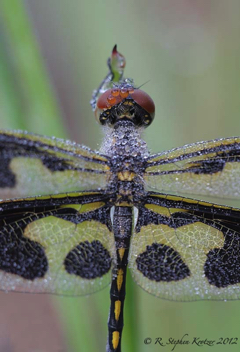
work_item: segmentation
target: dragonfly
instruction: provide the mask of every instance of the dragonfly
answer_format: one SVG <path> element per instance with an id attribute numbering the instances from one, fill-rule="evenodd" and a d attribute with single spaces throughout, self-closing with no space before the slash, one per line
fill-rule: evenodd
<path id="1" fill-rule="evenodd" d="M 93 95 L 91 102 L 97 120 L 106 133 L 99 152 L 69 141 L 36 135 L 20 131 L 0 131 L 0 263 L 0 289 L 4 291 L 33 292 L 75 296 L 89 294 L 106 287 L 111 281 L 110 296 L 110 306 L 106 352 L 120 352 L 123 326 L 124 301 L 126 292 L 126 274 L 128 267 L 135 282 L 146 291 L 161 298 L 178 301 L 204 300 L 231 300 L 240 298 L 240 209 L 184 197 L 181 193 L 228 198 L 240 198 L 240 136 L 195 143 L 168 151 L 151 155 L 145 142 L 142 138 L 142 132 L 152 123 L 155 112 L 154 103 L 150 96 L 134 84 L 134 80 L 123 77 L 125 60 L 115 46 L 108 61 L 109 72 Z"/>

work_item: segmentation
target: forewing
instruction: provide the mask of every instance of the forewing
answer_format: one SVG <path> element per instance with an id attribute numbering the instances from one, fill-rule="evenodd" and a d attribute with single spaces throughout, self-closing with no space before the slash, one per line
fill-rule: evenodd
<path id="1" fill-rule="evenodd" d="M 0 197 L 2 199 L 36 195 L 42 195 L 76 191 L 88 189 L 92 189 L 104 188 L 106 184 L 107 174 L 109 170 L 107 158 L 85 147 L 72 142 L 54 138 L 49 138 L 19 131 L 0 131 Z"/>
<path id="2" fill-rule="evenodd" d="M 90 193 L 85 192 L 81 193 L 64 194 L 53 197 L 43 197 L 29 198 L 22 200 L 0 202 L 0 289 L 6 291 L 46 293 L 52 293 L 64 295 L 80 295 L 92 293 L 105 287 L 110 282 L 111 269 L 115 256 L 114 243 L 108 206 L 106 197 L 97 192 Z"/>
<path id="3" fill-rule="evenodd" d="M 143 207 L 139 208 L 139 215 L 135 233 L 132 238 L 129 263 L 134 280 L 145 290 L 157 296 L 167 299 L 184 301 L 208 299 L 214 300 L 235 299 L 240 299 L 240 234 L 239 230 L 240 218 L 240 210 L 184 198 L 168 196 L 153 193 L 148 196 Z"/>
<path id="4" fill-rule="evenodd" d="M 240 138 L 231 138 L 214 140 L 207 142 L 202 142 L 175 149 L 171 151 L 155 155 L 149 158 L 146 163 L 145 175 L 146 187 L 160 191 L 169 192 L 181 195 L 188 193 L 221 197 L 240 198 Z"/>

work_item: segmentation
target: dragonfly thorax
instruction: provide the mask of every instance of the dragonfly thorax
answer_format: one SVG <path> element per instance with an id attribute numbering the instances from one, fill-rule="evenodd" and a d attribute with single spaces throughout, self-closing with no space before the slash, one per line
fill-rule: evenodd
<path id="1" fill-rule="evenodd" d="M 109 156 L 114 158 L 117 156 L 121 158 L 123 156 L 124 160 L 129 158 L 133 159 L 139 157 L 143 158 L 147 158 L 149 155 L 146 142 L 141 138 L 141 132 L 144 130 L 141 128 L 136 128 L 133 122 L 125 119 L 119 121 L 115 124 L 114 129 L 106 127 L 104 130 L 105 134 L 104 140 L 100 150 L 103 153 Z"/>

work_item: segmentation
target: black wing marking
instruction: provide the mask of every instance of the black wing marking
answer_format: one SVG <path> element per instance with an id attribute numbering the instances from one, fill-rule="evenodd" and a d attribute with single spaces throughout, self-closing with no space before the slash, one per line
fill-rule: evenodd
<path id="1" fill-rule="evenodd" d="M 240 210 L 229 207 L 221 206 L 180 197 L 168 196 L 155 193 L 149 193 L 143 206 L 139 208 L 139 216 L 132 242 L 132 247 L 129 261 L 133 276 L 139 285 L 149 292 L 161 297 L 174 300 L 221 299 L 240 299 Z"/>
<path id="2" fill-rule="evenodd" d="M 115 257 L 114 240 L 112 233 L 110 217 L 110 209 L 108 205 L 108 197 L 97 192 L 89 193 L 84 192 L 72 194 L 60 195 L 52 197 L 39 197 L 20 200 L 0 202 L 0 289 L 10 291 L 33 292 L 44 292 L 71 295 L 79 295 L 92 293 L 106 286 L 110 280 L 111 267 Z"/>
<path id="3" fill-rule="evenodd" d="M 49 194 L 88 189 L 104 188 L 106 185 L 107 175 L 109 172 L 109 162 L 108 158 L 83 146 L 80 146 L 72 142 L 30 134 L 25 132 L 13 131 L 9 132 L 3 131 L 0 134 L 0 196 L 6 198 L 44 194 Z"/>

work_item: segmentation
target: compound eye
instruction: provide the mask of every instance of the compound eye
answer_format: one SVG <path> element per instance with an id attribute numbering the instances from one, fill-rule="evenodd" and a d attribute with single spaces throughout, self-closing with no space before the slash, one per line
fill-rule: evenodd
<path id="1" fill-rule="evenodd" d="M 95 111 L 95 117 L 97 121 L 101 124 L 103 124 L 102 118 L 101 116 L 104 111 L 111 108 L 111 104 L 110 103 L 111 101 L 114 102 L 114 96 L 111 95 L 111 89 L 109 89 L 106 91 L 98 98 Z M 110 96 L 110 100 L 109 98 Z"/>
<path id="2" fill-rule="evenodd" d="M 151 118 L 151 123 L 153 119 L 155 114 L 155 105 L 153 101 L 149 95 L 143 91 L 139 89 L 135 89 L 131 94 L 131 98 L 141 107 L 147 112 L 149 113 Z"/>
<path id="3" fill-rule="evenodd" d="M 107 121 L 107 110 L 111 109 L 114 106 L 118 104 L 129 95 L 130 91 L 130 89 L 124 87 L 118 88 L 119 87 L 115 87 L 105 91 L 102 95 L 98 98 L 95 112 L 95 116 L 98 122 L 100 122 L 102 125 L 104 121 L 101 120 L 105 117 L 101 114 L 105 111 L 106 111 L 105 118 Z"/>
<path id="4" fill-rule="evenodd" d="M 102 94 L 98 99 L 97 104 L 97 108 L 101 110 L 104 110 L 109 109 L 117 103 L 117 98 L 119 94 L 118 93 L 117 89 L 116 88 L 114 89 L 109 89 Z"/>

